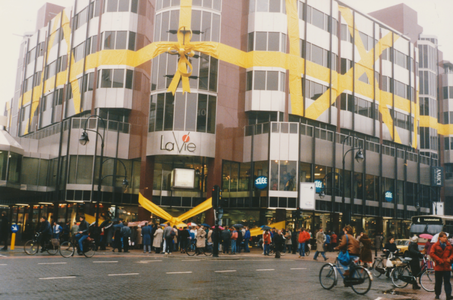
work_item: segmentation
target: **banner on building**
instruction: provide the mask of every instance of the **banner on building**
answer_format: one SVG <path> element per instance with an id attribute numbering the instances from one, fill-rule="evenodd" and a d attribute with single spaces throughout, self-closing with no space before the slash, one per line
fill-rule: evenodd
<path id="1" fill-rule="evenodd" d="M 300 185 L 300 196 L 299 207 L 303 210 L 315 210 L 315 201 L 316 187 L 314 182 L 301 182 Z"/>

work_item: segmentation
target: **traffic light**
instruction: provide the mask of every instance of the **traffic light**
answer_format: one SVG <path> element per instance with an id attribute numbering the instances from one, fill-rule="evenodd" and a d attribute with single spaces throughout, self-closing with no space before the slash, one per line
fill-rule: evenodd
<path id="1" fill-rule="evenodd" d="M 215 209 L 222 206 L 221 199 L 220 188 L 218 185 L 214 185 L 212 191 L 212 207 Z"/>

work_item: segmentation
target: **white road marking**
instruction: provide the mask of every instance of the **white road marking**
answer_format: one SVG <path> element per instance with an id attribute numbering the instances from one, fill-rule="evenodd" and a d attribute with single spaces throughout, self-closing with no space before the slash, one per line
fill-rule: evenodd
<path id="1" fill-rule="evenodd" d="M 169 275 L 174 274 L 192 274 L 192 271 L 183 271 L 181 272 L 167 272 L 165 273 Z"/>
<path id="2" fill-rule="evenodd" d="M 65 276 L 61 277 L 53 277 L 41 278 L 38 279 L 42 280 L 46 280 L 61 279 L 73 279 L 77 277 L 74 276 Z"/>
<path id="3" fill-rule="evenodd" d="M 202 260 L 198 260 L 194 259 L 192 260 L 182 260 L 180 261 L 187 262 L 197 262 Z"/>
<path id="4" fill-rule="evenodd" d="M 38 265 L 56 265 L 67 264 L 67 262 L 55 262 L 51 263 L 38 263 Z"/>
<path id="5" fill-rule="evenodd" d="M 154 262 L 162 262 L 162 260 L 149 260 L 145 261 L 140 261 L 136 263 L 143 263 L 144 264 Z"/>
<path id="6" fill-rule="evenodd" d="M 6 266 L 8 264 L 0 264 L 0 266 Z"/>
<path id="7" fill-rule="evenodd" d="M 214 272 L 218 273 L 227 273 L 236 272 L 236 270 L 221 270 L 217 271 Z"/>
<path id="8" fill-rule="evenodd" d="M 93 261 L 93 263 L 118 263 L 118 261 Z"/>
<path id="9" fill-rule="evenodd" d="M 256 269 L 256 271 L 273 271 L 276 269 Z"/>
<path id="10" fill-rule="evenodd" d="M 108 276 L 130 276 L 139 275 L 139 273 L 125 273 L 121 274 L 108 274 Z"/>
<path id="11" fill-rule="evenodd" d="M 290 270 L 305 270 L 308 268 L 290 268 Z"/>

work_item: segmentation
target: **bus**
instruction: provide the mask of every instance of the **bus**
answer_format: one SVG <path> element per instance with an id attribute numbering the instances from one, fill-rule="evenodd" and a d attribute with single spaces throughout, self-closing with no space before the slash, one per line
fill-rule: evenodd
<path id="1" fill-rule="evenodd" d="M 434 235 L 442 231 L 449 233 L 450 237 L 453 233 L 453 216 L 431 215 L 421 215 L 419 216 L 413 216 L 411 222 L 410 232 L 410 236 L 417 235 L 417 236 L 421 234 L 426 233 L 432 235 Z"/>

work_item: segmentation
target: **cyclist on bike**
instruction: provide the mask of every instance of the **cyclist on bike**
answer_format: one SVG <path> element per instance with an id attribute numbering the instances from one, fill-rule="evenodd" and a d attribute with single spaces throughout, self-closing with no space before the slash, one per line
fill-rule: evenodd
<path id="1" fill-rule="evenodd" d="M 84 216 L 81 216 L 79 217 L 80 223 L 78 230 L 79 230 L 75 237 L 78 242 L 79 247 L 78 249 L 78 253 L 79 255 L 83 255 L 83 241 L 87 238 L 88 238 L 89 223 L 86 221 Z"/>
<path id="2" fill-rule="evenodd" d="M 40 233 L 40 238 L 41 250 L 40 252 L 42 253 L 47 250 L 46 247 L 46 243 L 50 240 L 52 232 L 50 223 L 46 220 L 45 216 L 42 216 L 41 219 L 41 226 L 38 232 Z"/>
<path id="3" fill-rule="evenodd" d="M 345 250 L 349 252 L 349 255 L 352 261 L 356 260 L 359 257 L 360 253 L 360 249 L 359 242 L 354 238 L 353 233 L 352 227 L 348 225 L 346 225 L 343 229 L 344 233 L 337 247 L 335 247 L 335 250 Z M 342 264 L 343 268 L 344 268 L 345 272 L 343 273 L 344 277 L 348 277 L 350 275 L 349 266 L 351 264 L 345 265 Z"/>

